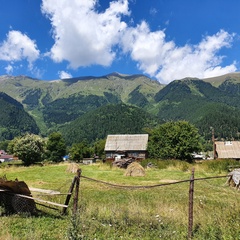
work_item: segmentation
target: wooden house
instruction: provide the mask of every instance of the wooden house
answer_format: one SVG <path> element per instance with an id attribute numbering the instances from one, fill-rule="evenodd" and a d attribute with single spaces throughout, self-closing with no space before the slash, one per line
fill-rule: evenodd
<path id="1" fill-rule="evenodd" d="M 145 159 L 147 155 L 148 134 L 127 134 L 125 135 L 108 135 L 107 138 L 105 146 L 106 160 L 110 159 L 115 160 L 121 158 L 133 158 L 137 160 Z"/>
<path id="2" fill-rule="evenodd" d="M 239 160 L 240 158 L 240 141 L 215 141 L 214 152 L 215 152 L 214 154 L 215 158 L 220 159 L 235 159 Z"/>

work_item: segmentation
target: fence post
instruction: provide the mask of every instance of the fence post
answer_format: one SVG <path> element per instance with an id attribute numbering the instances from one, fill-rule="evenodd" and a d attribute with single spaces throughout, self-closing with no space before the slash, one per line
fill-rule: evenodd
<path id="1" fill-rule="evenodd" d="M 193 167 L 192 172 L 190 179 L 189 194 L 189 213 L 188 230 L 188 240 L 191 240 L 193 236 L 193 203 L 194 187 L 194 169 Z"/>
<path id="2" fill-rule="evenodd" d="M 78 197 L 79 191 L 80 181 L 81 173 L 81 169 L 79 169 L 77 170 L 76 183 L 75 193 L 74 200 L 73 209 L 73 213 L 75 214 L 77 213 L 78 203 Z"/>
<path id="3" fill-rule="evenodd" d="M 76 178 L 78 177 L 75 176 L 72 181 L 71 185 L 69 189 L 68 194 L 67 196 L 64 204 L 67 205 L 68 205 L 73 191 L 76 181 Z M 65 214 L 66 214 L 67 209 L 68 208 L 64 207 L 62 213 Z"/>

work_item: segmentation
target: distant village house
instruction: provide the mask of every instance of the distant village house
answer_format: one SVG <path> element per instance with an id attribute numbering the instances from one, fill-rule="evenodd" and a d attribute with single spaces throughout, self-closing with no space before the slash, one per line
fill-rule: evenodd
<path id="1" fill-rule="evenodd" d="M 14 159 L 13 155 L 8 155 L 4 150 L 0 150 L 0 163 L 7 162 L 9 162 L 13 160 Z"/>
<path id="2" fill-rule="evenodd" d="M 240 141 L 215 141 L 214 150 L 214 154 L 215 158 L 220 159 L 233 159 L 240 160 Z"/>
<path id="3" fill-rule="evenodd" d="M 107 138 L 105 146 L 106 160 L 110 160 L 108 159 L 114 160 L 122 158 L 133 158 L 137 160 L 141 160 L 147 158 L 147 154 L 148 134 L 128 134 L 124 135 L 108 135 Z"/>

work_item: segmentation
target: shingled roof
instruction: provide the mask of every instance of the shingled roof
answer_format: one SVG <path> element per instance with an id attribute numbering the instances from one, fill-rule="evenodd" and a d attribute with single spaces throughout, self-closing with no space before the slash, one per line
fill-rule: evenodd
<path id="1" fill-rule="evenodd" d="M 221 159 L 227 158 L 234 159 L 239 159 L 240 157 L 240 141 L 226 141 L 224 142 L 218 141 L 215 142 L 216 147 L 217 157 Z"/>
<path id="2" fill-rule="evenodd" d="M 146 151 L 147 147 L 148 139 L 148 134 L 134 134 L 132 135 L 108 135 L 107 138 L 105 146 L 105 151 Z"/>

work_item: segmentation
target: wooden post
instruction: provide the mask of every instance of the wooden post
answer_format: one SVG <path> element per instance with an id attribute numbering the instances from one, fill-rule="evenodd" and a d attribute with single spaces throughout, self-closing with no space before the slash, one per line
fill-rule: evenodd
<path id="1" fill-rule="evenodd" d="M 188 230 L 188 240 L 191 240 L 193 236 L 193 203 L 194 187 L 194 169 L 193 167 L 192 172 L 190 179 L 189 194 L 189 213 Z"/>
<path id="2" fill-rule="evenodd" d="M 214 128 L 212 128 L 212 137 L 213 151 L 213 158 L 216 159 L 217 157 L 216 147 L 215 140 Z"/>
<path id="3" fill-rule="evenodd" d="M 77 177 L 75 176 L 73 179 L 73 180 L 69 189 L 68 194 L 65 201 L 65 205 L 69 206 L 68 205 L 74 188 L 74 186 L 76 182 Z M 68 208 L 64 207 L 62 213 L 65 214 L 66 214 L 67 209 Z"/>
<path id="4" fill-rule="evenodd" d="M 74 201 L 73 210 L 73 214 L 76 214 L 77 213 L 78 205 L 78 197 L 80 184 L 81 170 L 82 169 L 78 169 L 77 171 L 76 182 L 75 192 Z"/>

